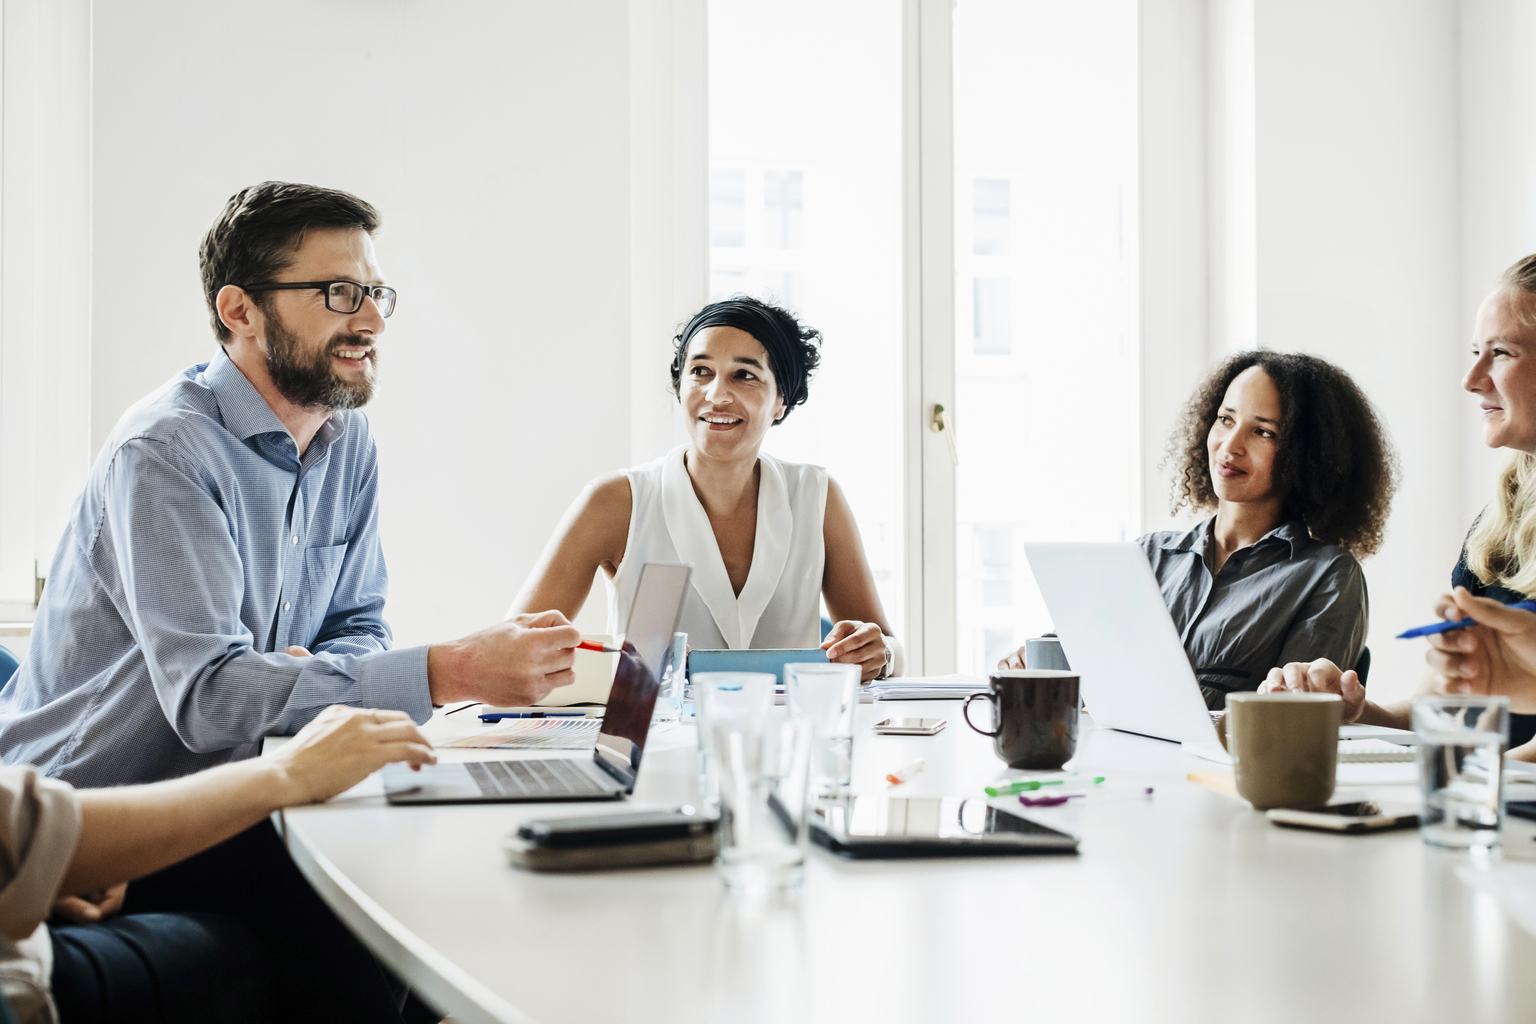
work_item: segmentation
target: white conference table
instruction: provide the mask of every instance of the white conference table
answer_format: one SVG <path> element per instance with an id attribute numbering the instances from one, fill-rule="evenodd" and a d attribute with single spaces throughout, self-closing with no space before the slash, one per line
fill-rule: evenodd
<path id="1" fill-rule="evenodd" d="M 1081 830 L 1079 855 L 882 861 L 846 861 L 812 845 L 802 890 L 779 897 L 750 899 L 724 891 L 712 866 L 675 866 L 581 874 L 535 874 L 508 866 L 499 841 L 526 818 L 625 808 L 614 804 L 499 804 L 390 808 L 375 778 L 327 804 L 288 810 L 280 823 L 293 858 L 321 895 L 362 940 L 428 1000 L 460 1022 L 729 1022 L 1156 1021 L 1525 1021 L 1536 1019 L 1536 940 L 1511 922 L 1494 898 L 1464 880 L 1474 860 L 1424 847 L 1414 829 L 1359 837 L 1275 828 L 1244 802 L 1187 780 L 1186 772 L 1220 770 L 1168 743 L 1089 727 L 1071 767 L 1155 787 L 1154 796 L 1037 812 L 1040 820 Z M 908 796 L 974 795 L 1004 771 L 987 740 L 964 726 L 958 701 L 861 705 L 854 763 L 855 792 L 884 792 L 883 774 L 922 756 L 927 768 L 895 792 Z M 638 804 L 689 803 L 696 793 L 692 726 L 671 724 L 654 733 L 636 792 Z M 946 717 L 949 726 L 936 737 L 874 737 L 869 724 L 891 714 Z M 1536 827 L 1514 819 L 1505 832 L 1505 860 L 1536 859 Z M 512 757 L 512 751 L 443 751 L 450 758 Z M 1378 793 L 1413 801 L 1412 785 Z"/>

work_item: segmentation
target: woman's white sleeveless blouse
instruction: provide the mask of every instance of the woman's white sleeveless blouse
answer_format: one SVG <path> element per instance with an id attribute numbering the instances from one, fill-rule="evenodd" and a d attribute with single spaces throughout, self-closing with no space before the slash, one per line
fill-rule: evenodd
<path id="1" fill-rule="evenodd" d="M 733 590 L 706 513 L 697 496 L 684 464 L 685 447 L 678 447 L 657 461 L 626 471 L 632 493 L 632 511 L 624 557 L 609 585 L 608 631 L 617 636 L 627 621 L 643 563 L 652 561 L 692 564 L 693 571 L 678 630 L 688 633 L 690 647 L 703 649 L 810 648 L 820 645 L 820 602 L 825 560 L 823 525 L 828 475 L 823 467 L 783 462 L 761 453 L 756 536 L 750 572 L 739 598 Z"/>

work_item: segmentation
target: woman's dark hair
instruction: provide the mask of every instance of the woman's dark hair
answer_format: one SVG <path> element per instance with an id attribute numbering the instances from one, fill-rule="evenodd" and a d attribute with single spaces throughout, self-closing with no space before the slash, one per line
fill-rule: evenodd
<path id="1" fill-rule="evenodd" d="M 1280 438 L 1274 469 L 1275 492 L 1285 495 L 1285 519 L 1301 518 L 1315 539 L 1344 548 L 1359 559 L 1369 556 L 1380 547 L 1397 479 L 1397 460 L 1371 403 L 1346 372 L 1323 359 L 1303 354 L 1257 350 L 1238 353 L 1217 366 L 1192 395 L 1169 442 L 1168 458 L 1176 467 L 1172 507 L 1176 513 L 1183 505 L 1202 511 L 1218 504 L 1210 473 L 1207 439 L 1229 385 L 1249 367 L 1260 366 L 1274 384 L 1281 398 Z"/>
<path id="2" fill-rule="evenodd" d="M 200 273 L 213 328 L 219 342 L 227 341 L 231 334 L 219 317 L 216 305 L 218 292 L 226 285 L 246 286 L 266 282 L 288 267 L 307 230 L 333 228 L 360 229 L 372 235 L 381 226 L 381 217 L 372 205 L 346 192 L 305 184 L 268 181 L 245 188 L 231 197 L 206 234 L 199 249 Z M 265 294 L 254 297 L 259 306 L 271 300 Z"/>
<path id="3" fill-rule="evenodd" d="M 698 331 L 715 326 L 728 326 L 747 332 L 762 345 L 767 354 L 775 385 L 784 403 L 784 412 L 775 423 L 782 422 L 794 408 L 804 403 L 808 396 L 808 386 L 820 362 L 821 332 L 802 324 L 791 314 L 782 308 L 749 296 L 736 295 L 727 299 L 708 304 L 692 317 L 674 338 L 675 350 L 670 369 L 674 394 L 679 395 L 689 344 Z"/>

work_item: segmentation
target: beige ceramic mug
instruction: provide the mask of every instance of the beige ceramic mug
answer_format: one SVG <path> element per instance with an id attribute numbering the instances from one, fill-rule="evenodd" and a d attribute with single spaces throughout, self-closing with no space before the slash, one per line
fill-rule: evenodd
<path id="1" fill-rule="evenodd" d="M 1222 722 L 1222 739 L 1232 757 L 1237 792 L 1259 810 L 1274 808 L 1311 809 L 1325 805 L 1334 792 L 1342 701 L 1338 695 L 1318 693 L 1241 693 L 1228 694 L 1226 713 Z"/>

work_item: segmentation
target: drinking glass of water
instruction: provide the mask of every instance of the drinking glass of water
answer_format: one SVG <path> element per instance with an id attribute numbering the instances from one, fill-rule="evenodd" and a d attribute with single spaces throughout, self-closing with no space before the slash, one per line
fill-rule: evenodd
<path id="1" fill-rule="evenodd" d="M 719 672 L 695 674 L 692 681 L 698 730 L 697 764 L 699 776 L 700 799 L 706 813 L 712 815 L 719 813 L 719 772 L 715 746 L 715 726 L 736 723 L 747 729 L 760 728 L 773 708 L 776 677 L 769 673 Z"/>
<path id="2" fill-rule="evenodd" d="M 1499 846 L 1504 814 L 1502 778 L 1503 758 L 1509 736 L 1509 700 L 1501 696 L 1439 696 L 1415 698 L 1412 705 L 1412 723 L 1417 743 L 1421 785 L 1420 831 L 1426 844 L 1453 849 L 1490 848 Z"/>
<path id="3" fill-rule="evenodd" d="M 850 787 L 853 734 L 861 671 L 858 665 L 829 663 L 793 663 L 785 665 L 786 702 L 792 714 L 806 715 L 812 722 L 811 790 L 816 798 L 837 798 L 849 795 Z"/>

